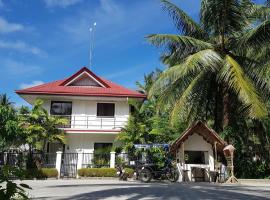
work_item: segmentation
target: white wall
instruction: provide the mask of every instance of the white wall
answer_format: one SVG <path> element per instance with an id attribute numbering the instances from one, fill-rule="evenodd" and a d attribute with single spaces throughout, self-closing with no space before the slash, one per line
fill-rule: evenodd
<path id="1" fill-rule="evenodd" d="M 94 143 L 113 143 L 114 140 L 116 136 L 115 134 L 104 134 L 98 133 L 94 134 L 80 133 L 69 133 L 71 134 L 67 134 L 67 138 L 68 142 L 66 146 L 65 152 L 70 153 L 78 152 L 78 150 L 82 150 L 82 153 L 92 153 L 94 150 Z"/>
<path id="2" fill-rule="evenodd" d="M 214 171 L 214 162 L 213 149 L 211 144 L 206 142 L 203 138 L 203 137 L 196 133 L 193 133 L 195 134 L 189 136 L 188 138 L 184 143 L 178 150 L 176 156 L 177 154 L 176 158 L 179 160 L 180 165 L 178 165 L 180 169 L 180 180 L 181 182 L 183 173 L 181 170 L 186 169 L 184 170 L 189 170 L 188 175 L 189 180 L 191 180 L 191 167 L 194 166 L 198 166 L 202 167 L 207 168 L 211 171 Z M 190 164 L 184 164 L 184 151 L 204 151 L 208 152 L 208 156 L 206 153 L 205 155 L 208 160 L 209 163 L 204 165 Z"/>
<path id="3" fill-rule="evenodd" d="M 124 127 L 128 119 L 129 113 L 129 105 L 126 99 L 122 99 L 122 101 L 111 101 L 107 98 L 103 100 L 102 99 L 98 100 L 80 100 L 74 99 L 70 100 L 72 103 L 72 127 L 70 128 L 79 129 L 90 129 L 97 130 L 102 129 L 107 130 Z M 97 103 L 114 103 L 115 105 L 115 117 L 113 118 L 102 118 L 102 119 L 97 117 Z M 50 113 L 51 100 L 44 100 L 44 108 Z M 58 99 L 54 99 L 51 101 L 58 101 Z M 69 101 L 67 98 L 65 101 Z M 63 101 L 63 99 L 60 100 Z"/>

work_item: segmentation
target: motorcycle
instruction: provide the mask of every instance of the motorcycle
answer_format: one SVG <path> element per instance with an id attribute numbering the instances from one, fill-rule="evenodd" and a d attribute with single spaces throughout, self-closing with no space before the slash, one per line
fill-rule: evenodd
<path id="1" fill-rule="evenodd" d="M 153 147 L 162 147 L 165 152 L 164 159 L 164 164 L 163 166 L 159 166 L 158 164 L 154 162 L 150 159 L 145 159 L 144 163 L 142 160 L 135 162 L 135 171 L 137 178 L 143 182 L 149 182 L 153 179 L 158 180 L 166 180 L 166 179 L 172 182 L 176 182 L 179 178 L 179 172 L 177 168 L 175 166 L 170 158 L 169 153 L 169 145 L 167 144 L 153 144 L 145 145 L 138 144 L 140 145 L 134 145 L 136 149 L 137 148 L 149 149 Z"/>

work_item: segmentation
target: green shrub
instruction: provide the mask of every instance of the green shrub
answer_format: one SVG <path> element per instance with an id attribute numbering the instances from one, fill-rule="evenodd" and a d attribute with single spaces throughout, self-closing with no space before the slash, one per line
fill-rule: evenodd
<path id="1" fill-rule="evenodd" d="M 27 179 L 35 179 L 33 178 L 41 179 L 52 178 L 56 178 L 58 177 L 58 173 L 57 169 L 53 168 L 43 168 L 39 169 L 29 169 L 24 172 L 26 180 Z"/>
<path id="2" fill-rule="evenodd" d="M 36 169 L 28 169 L 24 171 L 24 178 L 27 179 L 35 179 L 33 178 L 41 179 L 45 179 L 46 177 L 42 174 L 40 170 Z"/>
<path id="3" fill-rule="evenodd" d="M 134 169 L 130 168 L 124 168 L 126 174 L 128 174 L 128 178 L 132 178 L 134 174 Z"/>
<path id="4" fill-rule="evenodd" d="M 58 173 L 57 169 L 53 168 L 42 168 L 40 171 L 42 175 L 46 177 L 47 178 L 57 178 L 58 177 Z"/>
<path id="5" fill-rule="evenodd" d="M 116 175 L 116 171 L 117 173 L 116 169 L 112 168 L 83 168 L 78 170 L 78 175 L 82 177 L 115 177 Z"/>
<path id="6" fill-rule="evenodd" d="M 0 199 L 7 200 L 19 199 L 23 199 L 24 200 L 29 199 L 25 190 L 26 189 L 30 189 L 32 188 L 23 183 L 17 183 L 13 181 L 11 177 L 15 177 L 14 176 L 20 179 L 24 178 L 23 177 L 23 173 L 24 173 L 22 170 L 15 167 L 5 165 L 5 166 L 2 167 L 0 171 L 0 184 L 1 182 L 0 189 Z"/>

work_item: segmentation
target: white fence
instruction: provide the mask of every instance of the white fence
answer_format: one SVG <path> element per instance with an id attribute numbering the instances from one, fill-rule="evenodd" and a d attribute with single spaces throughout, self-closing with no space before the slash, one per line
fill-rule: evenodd
<path id="1" fill-rule="evenodd" d="M 67 119 L 68 120 L 68 124 L 61 127 L 60 128 L 82 129 L 90 129 L 97 130 L 101 129 L 102 130 L 119 129 L 125 126 L 126 122 L 127 124 L 128 117 L 124 116 L 110 117 L 100 117 L 89 115 L 62 115 L 57 117 L 62 117 Z"/>

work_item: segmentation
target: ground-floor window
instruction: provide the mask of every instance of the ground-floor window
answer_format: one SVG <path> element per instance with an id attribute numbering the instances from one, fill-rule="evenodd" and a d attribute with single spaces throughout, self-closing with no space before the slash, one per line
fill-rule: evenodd
<path id="1" fill-rule="evenodd" d="M 94 150 L 96 151 L 98 151 L 103 152 L 101 151 L 106 152 L 110 152 L 112 147 L 112 143 L 94 143 Z"/>
<path id="2" fill-rule="evenodd" d="M 188 164 L 209 164 L 209 160 L 208 153 L 207 151 L 185 151 L 185 163 Z"/>
<path id="3" fill-rule="evenodd" d="M 94 156 L 93 163 L 95 167 L 109 167 L 110 165 L 110 154 L 112 146 L 112 143 L 94 143 Z"/>

